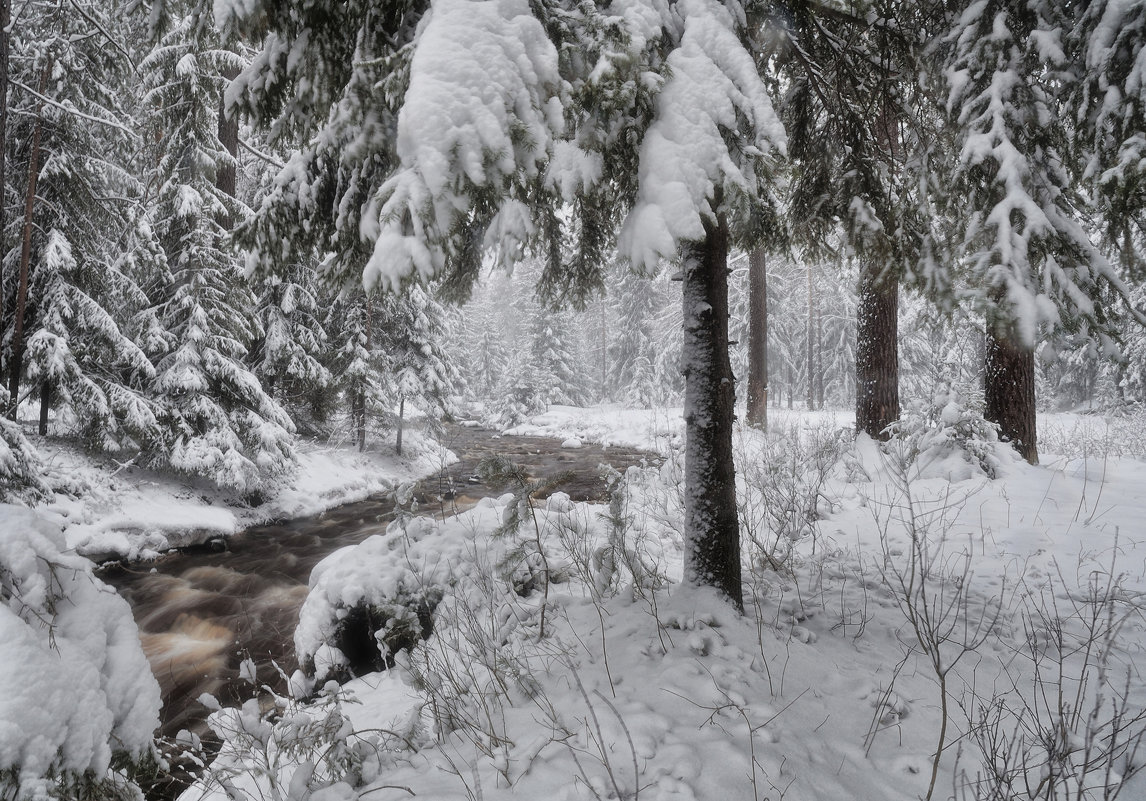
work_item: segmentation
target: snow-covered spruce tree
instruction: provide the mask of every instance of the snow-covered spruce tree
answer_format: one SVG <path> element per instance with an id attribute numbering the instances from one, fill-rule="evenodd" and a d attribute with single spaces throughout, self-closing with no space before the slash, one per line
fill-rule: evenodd
<path id="1" fill-rule="evenodd" d="M 78 432 L 87 448 L 106 451 L 152 449 L 159 438 L 158 422 L 145 390 L 156 373 L 144 351 L 123 332 L 110 311 L 97 298 L 119 301 L 112 307 L 130 320 L 132 310 L 144 307 L 146 299 L 139 287 L 118 269 L 118 265 L 103 259 L 78 258 L 67 238 L 54 227 L 49 233 L 40 258 L 38 320 L 27 347 L 27 377 L 41 388 L 40 434 L 47 434 L 48 410 L 52 405 L 66 413 L 61 428 Z"/>
<path id="2" fill-rule="evenodd" d="M 921 117 L 914 93 L 931 2 L 907 3 L 890 0 L 863 0 L 849 4 L 805 3 L 777 6 L 767 21 L 764 56 L 775 60 L 785 78 L 786 91 L 780 109 L 789 137 L 792 166 L 788 210 L 788 229 L 810 264 L 836 263 L 842 249 L 856 256 L 859 266 L 856 344 L 856 428 L 874 437 L 886 437 L 887 426 L 899 418 L 897 331 L 898 288 L 906 266 L 915 262 L 924 227 L 920 193 L 909 177 L 908 161 L 921 152 L 930 120 Z"/>
<path id="3" fill-rule="evenodd" d="M 457 330 L 459 338 L 454 344 L 455 361 L 463 371 L 469 392 L 478 400 L 489 401 L 493 399 L 506 371 L 510 356 L 505 334 L 500 324 L 500 316 L 495 305 L 501 299 L 489 285 L 480 285 L 471 300 L 463 307 Z"/>
<path id="4" fill-rule="evenodd" d="M 557 404 L 579 406 L 584 403 L 584 393 L 581 386 L 584 379 L 571 335 L 572 321 L 568 312 L 550 310 L 536 306 L 529 322 L 529 352 L 528 369 L 542 392 L 545 404 Z"/>
<path id="5" fill-rule="evenodd" d="M 167 336 L 153 344 L 157 361 L 153 390 L 165 439 L 156 460 L 181 472 L 204 476 L 223 486 L 254 494 L 294 467 L 293 423 L 245 365 L 249 345 L 261 334 L 254 298 L 227 247 L 223 222 L 237 210 L 236 200 L 216 185 L 217 167 L 230 159 L 218 139 L 217 112 L 222 85 L 221 71 L 235 63 L 236 55 L 213 45 L 208 30 L 188 15 L 166 34 L 142 63 L 151 131 L 161 146 L 156 170 L 158 193 L 153 226 L 166 253 L 172 276 L 169 294 L 158 302 L 155 314 Z"/>
<path id="6" fill-rule="evenodd" d="M 260 280 L 257 304 L 262 334 L 255 339 L 251 351 L 256 375 L 268 393 L 287 410 L 296 424 L 313 430 L 325 421 L 330 411 L 327 407 L 334 378 L 323 361 L 328 356 L 328 340 L 320 318 L 320 306 L 314 271 L 298 264 Z"/>
<path id="7" fill-rule="evenodd" d="M 379 298 L 376 327 L 377 347 L 382 355 L 385 375 L 389 376 L 393 386 L 391 392 L 397 405 L 396 432 L 396 452 L 401 456 L 405 415 L 409 405 L 426 413 L 449 413 L 451 405 L 451 396 L 462 390 L 461 377 L 451 355 L 442 347 L 444 338 L 444 310 L 428 289 L 414 284 L 401 294 L 392 294 Z"/>
<path id="8" fill-rule="evenodd" d="M 1108 247 L 1116 252 L 1125 269 L 1130 270 L 1141 280 L 1146 274 L 1146 139 L 1146 60 L 1146 3 L 1099 0 L 1071 6 L 1077 15 L 1063 35 L 1069 68 L 1080 73 L 1069 85 L 1073 92 L 1069 100 L 1074 111 L 1075 148 L 1084 160 L 1082 175 L 1096 202 L 1098 215 Z"/>
<path id="9" fill-rule="evenodd" d="M 147 301 L 140 287 L 123 269 L 135 228 L 135 210 L 142 188 L 131 172 L 131 159 L 139 141 L 123 121 L 128 119 L 127 86 L 133 66 L 123 42 L 127 37 L 122 21 L 108 5 L 95 3 L 59 4 L 33 2 L 21 9 L 21 33 L 13 41 L 12 65 L 24 111 L 16 128 L 31 127 L 20 183 L 36 190 L 25 198 L 20 254 L 9 286 L 16 285 L 9 371 L 9 390 L 17 390 L 26 377 L 41 397 L 40 432 L 46 434 L 49 408 L 54 405 L 62 414 L 61 433 L 77 431 L 89 447 L 114 450 L 144 446 L 155 437 L 155 418 L 142 392 L 152 373 L 151 364 L 123 327 Z M 34 91 L 25 81 L 41 86 Z"/>
<path id="10" fill-rule="evenodd" d="M 283 258 L 281 221 L 315 205 L 333 223 L 325 233 L 362 232 L 374 247 L 361 277 L 367 287 L 397 288 L 416 277 L 442 277 L 447 287 L 465 294 L 478 274 L 481 251 L 494 250 L 510 263 L 532 248 L 545 256 L 540 290 L 545 299 L 582 301 L 600 288 L 606 255 L 622 213 L 634 205 L 623 233 L 623 252 L 639 265 L 655 270 L 660 259 L 683 256 L 689 446 L 686 579 L 719 588 L 738 606 L 741 602 L 738 534 L 731 455 L 732 383 L 727 357 L 727 247 L 757 193 L 757 170 L 785 138 L 750 54 L 743 12 L 738 3 L 692 0 L 670 6 L 636 5 L 627 15 L 606 18 L 594 5 L 554 2 L 439 0 L 428 15 L 424 4 L 389 4 L 381 8 L 330 2 L 321 7 L 253 2 L 242 10 L 271 31 L 264 51 L 237 84 L 244 102 L 281 130 L 296 127 L 311 142 L 283 173 L 281 193 L 271 196 L 247 240 L 264 263 Z M 381 185 L 328 180 L 316 191 L 313 175 L 338 175 L 344 154 L 371 154 L 373 168 L 393 169 Z M 312 134 L 341 118 L 355 123 L 318 139 Z M 366 64 L 378 73 L 370 84 L 360 79 Z"/>
<path id="11" fill-rule="evenodd" d="M 373 348 L 374 302 L 359 292 L 345 294 L 335 300 L 330 309 L 326 323 L 327 336 L 333 348 L 331 372 L 349 413 L 351 434 L 360 451 L 366 448 L 369 418 L 387 407 L 392 399 L 380 382 L 382 374 L 381 358 Z"/>
<path id="12" fill-rule="evenodd" d="M 0 503 L 34 503 L 50 496 L 50 490 L 42 478 L 43 469 L 38 454 L 30 444 L 18 424 L 0 416 Z M 0 386 L 0 404 L 8 401 L 6 389 Z"/>
<path id="13" fill-rule="evenodd" d="M 661 346 L 655 331 L 656 318 L 667 301 L 659 291 L 661 287 L 649 278 L 622 267 L 610 288 L 614 314 L 608 348 L 607 389 L 611 397 L 646 409 L 664 401 L 657 388 L 655 368 L 657 353 Z"/>
<path id="14" fill-rule="evenodd" d="M 985 415 L 1030 463 L 1037 462 L 1034 348 L 1040 336 L 1093 338 L 1110 353 L 1117 334 L 1108 310 L 1109 297 L 1126 296 L 1127 290 L 1109 260 L 1091 238 L 1086 223 L 1088 208 L 1078 186 L 1079 164 L 1071 150 L 1068 100 L 1076 79 L 1071 73 L 1072 58 L 1062 48 L 1070 23 L 1063 5 L 1043 0 L 1016 3 L 990 0 L 964 4 L 954 15 L 936 50 L 947 86 L 946 106 L 955 143 L 939 202 L 946 219 L 954 224 L 953 244 L 969 302 L 985 318 L 988 338 L 985 362 Z M 953 279 L 940 273 L 930 279 L 951 286 Z"/>
<path id="15" fill-rule="evenodd" d="M 742 604 L 738 523 L 735 508 L 735 482 L 731 446 L 735 393 L 728 353 L 728 257 L 730 245 L 759 203 L 761 174 L 767 166 L 764 154 L 785 148 L 785 134 L 750 55 L 744 22 L 733 7 L 711 2 L 677 4 L 661 33 L 669 49 L 664 59 L 664 84 L 656 99 L 654 119 L 642 140 L 637 201 L 622 230 L 620 248 L 638 266 L 653 269 L 659 258 L 681 257 L 684 326 L 682 365 L 685 381 L 686 465 L 685 474 L 685 574 L 688 581 L 716 587 L 738 606 Z"/>

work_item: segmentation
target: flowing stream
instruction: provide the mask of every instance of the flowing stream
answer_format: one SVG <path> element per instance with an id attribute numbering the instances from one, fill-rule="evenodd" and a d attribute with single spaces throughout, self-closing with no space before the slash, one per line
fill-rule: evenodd
<path id="1" fill-rule="evenodd" d="M 132 606 L 145 651 L 163 692 L 162 734 L 171 737 L 184 728 L 204 735 L 207 709 L 197 700 L 203 692 L 215 695 L 223 705 L 239 703 L 255 694 L 252 685 L 239 678 L 239 667 L 245 658 L 255 660 L 259 682 L 281 687 L 275 664 L 288 675 L 297 667 L 293 652 L 293 632 L 312 568 L 329 553 L 383 531 L 394 516 L 395 501 L 388 494 L 340 507 L 318 516 L 251 528 L 226 540 L 224 551 L 203 547 L 166 555 L 155 563 L 139 566 L 109 565 L 102 570 L 102 579 L 115 586 Z M 651 456 L 633 449 L 586 444 L 578 449 L 563 449 L 557 440 L 500 435 L 484 429 L 449 426 L 442 443 L 457 453 L 461 461 L 419 483 L 420 513 L 440 516 L 466 510 L 482 497 L 501 493 L 480 483 L 474 475 L 481 458 L 498 453 L 523 467 L 535 478 L 570 473 L 558 488 L 577 500 L 601 499 L 606 491 L 597 468 L 602 461 L 622 470 Z"/>

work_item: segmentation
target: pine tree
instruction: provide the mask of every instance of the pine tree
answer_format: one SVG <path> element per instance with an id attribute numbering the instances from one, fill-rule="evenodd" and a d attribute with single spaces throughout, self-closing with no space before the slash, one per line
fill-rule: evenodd
<path id="1" fill-rule="evenodd" d="M 1126 268 L 1136 271 L 1140 279 L 1145 266 L 1142 253 L 1146 252 L 1146 140 L 1146 78 L 1143 74 L 1143 49 L 1146 44 L 1146 4 L 1099 0 L 1070 7 L 1076 12 L 1063 36 L 1068 63 L 1063 66 L 1078 72 L 1067 85 L 1072 91 L 1069 101 L 1074 114 L 1075 147 L 1083 160 L 1082 176 L 1093 193 L 1107 243 Z"/>
<path id="2" fill-rule="evenodd" d="M 546 405 L 554 404 L 578 406 L 584 404 L 584 394 L 582 389 L 583 371 L 579 369 L 578 362 L 569 333 L 571 329 L 571 320 L 568 313 L 550 311 L 536 307 L 529 324 L 530 332 L 528 368 L 540 390 Z"/>
<path id="3" fill-rule="evenodd" d="M 366 450 L 369 419 L 387 406 L 392 398 L 388 397 L 379 381 L 381 374 L 380 358 L 374 350 L 372 340 L 373 312 L 371 300 L 359 293 L 337 298 L 326 320 L 329 342 L 339 344 L 333 358 L 332 371 L 349 411 L 351 432 L 360 451 Z"/>
<path id="4" fill-rule="evenodd" d="M 234 199 L 216 185 L 218 166 L 230 158 L 218 140 L 217 116 L 223 68 L 234 63 L 235 55 L 192 35 L 201 28 L 194 16 L 181 19 L 142 63 L 153 131 L 161 132 L 162 149 L 157 167 L 158 193 L 154 226 L 166 253 L 172 276 L 171 292 L 157 304 L 156 318 L 168 334 L 156 347 L 157 365 L 153 391 L 161 408 L 159 418 L 165 433 L 164 449 L 156 457 L 178 471 L 205 476 L 219 484 L 253 494 L 294 467 L 293 423 L 245 365 L 249 347 L 262 333 L 255 311 L 255 300 L 224 244 L 226 235 L 222 224 L 236 208 Z"/>
<path id="5" fill-rule="evenodd" d="M 34 93 L 18 80 L 21 93 L 32 95 L 36 115 L 25 123 L 33 126 L 28 164 L 37 168 L 23 179 L 36 193 L 28 196 L 19 270 L 9 381 L 12 390 L 27 376 L 40 394 L 40 433 L 46 433 L 49 407 L 55 404 L 91 448 L 115 450 L 145 446 L 155 438 L 155 417 L 142 392 L 153 371 L 150 362 L 123 327 L 148 300 L 138 285 L 123 269 L 136 230 L 135 208 L 143 188 L 130 172 L 138 138 L 127 126 L 127 87 L 133 66 L 124 43 L 126 27 L 104 4 L 30 3 L 22 9 L 23 30 L 40 31 L 33 40 L 18 37 L 13 62 L 28 81 L 38 74 L 43 91 Z"/>
<path id="6" fill-rule="evenodd" d="M 624 211 L 633 206 L 623 230 L 623 252 L 642 267 L 684 254 L 686 380 L 690 425 L 688 579 L 718 587 L 740 605 L 739 552 L 731 461 L 732 378 L 727 363 L 726 258 L 730 237 L 757 202 L 766 154 L 783 147 L 783 135 L 751 56 L 742 9 L 709 0 L 608 19 L 590 3 L 568 8 L 556 2 L 479 4 L 442 0 L 428 17 L 422 4 L 365 9 L 353 4 L 324 4 L 321 13 L 283 3 L 243 7 L 271 30 L 266 47 L 237 85 L 244 103 L 282 130 L 296 125 L 312 143 L 283 172 L 279 186 L 244 237 L 263 265 L 282 259 L 283 219 L 307 220 L 309 209 L 322 206 L 324 241 L 360 231 L 374 248 L 361 277 L 366 287 L 399 287 L 417 278 L 442 277 L 448 290 L 468 295 L 486 250 L 510 264 L 534 249 L 545 258 L 539 292 L 547 303 L 582 303 L 601 289 L 605 254 Z M 372 169 L 352 172 L 357 179 L 385 176 L 381 184 L 315 179 L 338 174 L 350 154 L 370 154 Z M 312 248 L 317 241 L 305 230 L 296 245 Z M 371 19 L 386 19 L 386 31 L 376 32 Z"/>
<path id="7" fill-rule="evenodd" d="M 305 420 L 312 426 L 325 420 L 329 411 L 326 406 L 334 379 L 323 361 L 327 354 L 327 337 L 319 318 L 319 300 L 316 292 L 314 272 L 297 266 L 292 270 L 264 277 L 261 281 L 257 304 L 261 333 L 256 339 L 251 350 L 255 374 L 270 395 L 289 411 L 293 422 Z"/>
<path id="8" fill-rule="evenodd" d="M 1061 47 L 1070 25 L 1063 6 L 1041 0 L 1013 3 L 991 0 L 967 5 L 955 15 L 939 47 L 947 83 L 946 105 L 954 138 L 953 155 L 940 206 L 954 226 L 955 247 L 974 310 L 985 317 L 988 337 L 985 368 L 986 417 L 1000 425 L 1001 432 L 1029 462 L 1036 463 L 1034 344 L 1043 334 L 1056 338 L 1066 333 L 1111 340 L 1116 334 L 1103 295 L 1126 296 L 1125 286 L 1084 225 L 1088 206 L 1077 185 L 1078 165 L 1070 151 L 1069 126 L 1054 121 L 1069 117 L 1070 59 Z"/>
<path id="9" fill-rule="evenodd" d="M 937 117 L 922 115 L 915 78 L 926 66 L 919 58 L 931 25 L 929 17 L 933 4 L 868 1 L 842 5 L 813 3 L 790 6 L 790 13 L 774 13 L 769 29 L 773 52 L 766 49 L 766 57 L 776 59 L 789 87 L 780 109 L 789 133 L 792 181 L 787 226 L 811 263 L 834 261 L 846 252 L 859 260 L 856 347 L 856 429 L 881 438 L 899 415 L 897 320 L 899 285 L 907 269 L 915 264 L 927 230 L 925 199 L 912 179 L 911 162 L 924 155 Z"/>
<path id="10" fill-rule="evenodd" d="M 38 326 L 28 342 L 28 378 L 41 387 L 41 434 L 46 433 L 47 411 L 51 404 L 68 411 L 68 426 L 78 429 L 86 446 L 99 450 L 144 449 L 154 447 L 160 433 L 153 406 L 144 391 L 156 372 L 142 349 L 123 333 L 110 312 L 95 297 L 118 299 L 117 312 L 140 308 L 147 302 L 140 289 L 115 266 L 102 262 L 80 264 L 68 240 L 56 229 L 51 230 L 41 256 L 39 290 Z"/>
<path id="11" fill-rule="evenodd" d="M 391 393 L 398 407 L 396 423 L 396 452 L 401 456 L 405 415 L 409 404 L 426 412 L 448 413 L 451 407 L 451 396 L 462 389 L 460 374 L 452 358 L 442 347 L 444 311 L 432 294 L 423 287 L 415 285 L 402 294 L 386 296 L 380 301 L 381 312 L 377 328 L 380 351 L 384 354 L 385 372 L 393 382 Z"/>
<path id="12" fill-rule="evenodd" d="M 613 335 L 609 338 L 607 386 L 611 396 L 639 406 L 648 407 L 655 404 L 657 396 L 654 369 L 658 344 L 655 334 L 656 317 L 665 303 L 653 281 L 623 267 L 612 289 L 615 319 L 612 325 Z"/>

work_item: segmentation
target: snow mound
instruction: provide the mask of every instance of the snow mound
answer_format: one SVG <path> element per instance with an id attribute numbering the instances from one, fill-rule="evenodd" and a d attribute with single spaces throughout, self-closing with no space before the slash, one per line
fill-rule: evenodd
<path id="1" fill-rule="evenodd" d="M 107 772 L 113 752 L 137 755 L 148 749 L 159 721 L 160 691 L 142 650 L 129 604 L 93 575 L 89 560 L 64 552 L 64 539 L 60 530 L 28 510 L 0 504 L 0 628 L 0 674 L 10 678 L 0 702 L 0 771 L 13 771 L 19 785 L 18 797 L 46 794 L 53 775 L 90 772 L 98 776 Z"/>
<path id="2" fill-rule="evenodd" d="M 410 646 L 430 633 L 432 611 L 461 570 L 466 569 L 474 528 L 461 525 L 456 519 L 441 523 L 428 517 L 399 518 L 388 526 L 384 534 L 373 535 L 357 545 L 340 549 L 322 560 L 311 573 L 309 595 L 300 611 L 300 619 L 294 635 L 296 654 L 300 664 L 319 683 L 330 677 L 344 677 L 348 672 L 358 674 L 383 667 L 399 649 Z M 497 508 L 486 506 L 480 510 L 483 516 L 497 515 Z"/>
<path id="3" fill-rule="evenodd" d="M 561 443 L 561 447 L 567 449 L 578 449 L 584 446 L 582 442 L 579 438 L 571 437 L 566 439 Z"/>

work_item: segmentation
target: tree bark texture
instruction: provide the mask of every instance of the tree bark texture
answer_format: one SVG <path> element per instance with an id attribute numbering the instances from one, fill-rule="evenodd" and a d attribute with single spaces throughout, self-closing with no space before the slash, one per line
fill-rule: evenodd
<path id="1" fill-rule="evenodd" d="M 366 411 L 365 392 L 359 389 L 352 392 L 351 401 L 351 414 L 356 436 L 358 450 L 361 452 L 365 451 L 366 445 Z"/>
<path id="2" fill-rule="evenodd" d="M 812 272 L 810 262 L 806 268 L 807 290 L 806 358 L 806 372 L 807 376 L 806 399 L 806 409 L 815 410 L 815 362 L 814 339 L 814 300 Z"/>
<path id="3" fill-rule="evenodd" d="M 735 391 L 728 350 L 728 299 L 727 266 L 729 235 L 726 218 L 721 213 L 715 221 L 705 221 L 705 240 L 683 246 L 683 368 L 685 387 L 686 454 L 685 459 L 685 579 L 691 583 L 715 587 L 739 609 L 743 609 L 739 532 L 736 502 L 732 443 Z"/>
<path id="4" fill-rule="evenodd" d="M 48 431 L 48 424 L 52 393 L 50 384 L 46 381 L 41 385 L 40 396 L 40 404 L 38 433 L 42 436 L 46 436 Z"/>
<path id="5" fill-rule="evenodd" d="M 352 417 L 357 430 L 358 450 L 363 453 L 366 448 L 366 430 L 367 418 L 366 395 L 365 388 L 354 391 L 352 398 Z M 372 331 L 372 304 L 370 298 L 366 297 L 364 301 L 365 309 L 365 347 L 368 353 L 371 347 Z"/>
<path id="6" fill-rule="evenodd" d="M 825 404 L 824 396 L 825 392 L 824 381 L 825 372 L 823 364 L 822 332 L 823 326 L 822 321 L 823 317 L 822 308 L 816 298 L 815 305 L 815 319 L 814 323 L 815 331 L 814 344 L 816 356 L 815 388 L 817 409 L 823 409 Z"/>
<path id="7" fill-rule="evenodd" d="M 747 397 L 747 421 L 750 425 L 767 431 L 768 371 L 767 339 L 768 335 L 766 261 L 764 251 L 758 249 L 749 254 L 749 335 Z"/>
<path id="8" fill-rule="evenodd" d="M 216 173 L 216 187 L 232 198 L 236 197 L 237 183 L 237 162 L 239 131 L 239 117 L 237 113 L 230 116 L 226 115 L 225 102 L 220 98 L 218 117 L 218 139 L 231 158 L 218 165 Z M 233 229 L 234 223 L 232 215 L 228 214 L 218 221 L 224 229 L 229 231 Z M 229 69 L 224 72 L 224 77 L 232 81 L 238 74 L 237 70 Z"/>
<path id="9" fill-rule="evenodd" d="M 8 416 L 15 421 L 19 400 L 19 390 L 25 345 L 24 338 L 24 319 L 27 301 L 36 188 L 39 170 L 39 163 L 42 129 L 42 119 L 39 115 L 42 102 L 38 108 L 29 156 L 28 175 L 19 269 L 18 288 L 15 307 L 12 340 L 12 358 L 9 368 L 9 403 Z M 50 63 L 44 70 L 39 91 L 44 92 L 51 67 Z"/>
<path id="10" fill-rule="evenodd" d="M 1001 331 L 992 326 L 988 326 L 984 381 L 985 399 L 984 418 L 1000 426 L 1000 438 L 1010 442 L 1025 460 L 1032 464 L 1038 464 L 1035 398 L 1034 350 L 1025 346 L 1005 328 Z"/>
<path id="11" fill-rule="evenodd" d="M 3 194 L 6 183 L 7 104 L 9 68 L 9 38 L 8 29 L 10 22 L 10 12 L 11 0 L 0 0 L 0 265 L 2 265 L 3 258 L 7 251 L 6 235 L 7 231 L 6 204 L 2 202 Z M 2 331 L 4 294 L 3 270 L 0 266 L 0 331 Z"/>
<path id="12" fill-rule="evenodd" d="M 878 439 L 887 439 L 886 428 L 898 419 L 900 411 L 898 385 L 898 281 L 891 273 L 868 261 L 861 265 L 857 317 L 856 378 L 856 430 Z"/>

